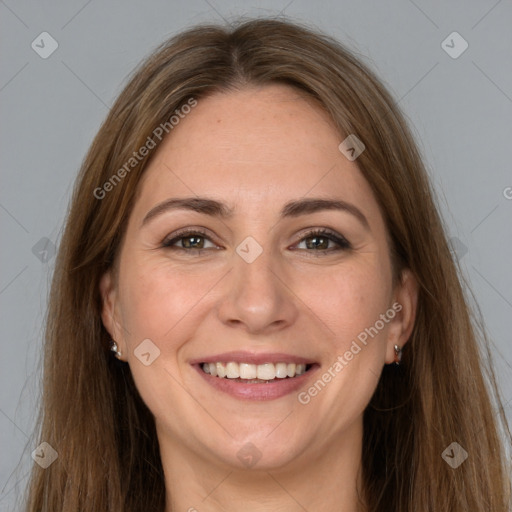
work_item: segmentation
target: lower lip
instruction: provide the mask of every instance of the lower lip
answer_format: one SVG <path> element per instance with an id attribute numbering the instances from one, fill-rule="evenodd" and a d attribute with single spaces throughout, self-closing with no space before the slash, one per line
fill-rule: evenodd
<path id="1" fill-rule="evenodd" d="M 215 388 L 236 398 L 240 399 L 262 401 L 277 399 L 299 390 L 319 367 L 315 364 L 305 373 L 297 377 L 281 379 L 275 379 L 267 383 L 255 384 L 246 384 L 232 379 L 215 377 L 204 372 L 199 364 L 193 365 L 208 384 Z"/>

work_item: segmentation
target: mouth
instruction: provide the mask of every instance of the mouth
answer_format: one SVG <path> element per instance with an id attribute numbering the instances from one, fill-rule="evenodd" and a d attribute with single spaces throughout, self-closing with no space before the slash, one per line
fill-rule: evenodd
<path id="1" fill-rule="evenodd" d="M 216 389 L 239 399 L 248 400 L 269 400 L 276 399 L 297 391 L 307 383 L 312 375 L 320 367 L 318 363 L 301 358 L 284 354 L 270 354 L 230 353 L 192 362 L 192 365 L 206 382 Z"/>
<path id="2" fill-rule="evenodd" d="M 254 384 L 269 383 L 276 380 L 285 379 L 292 379 L 304 374 L 311 369 L 312 364 L 301 364 L 281 362 L 277 363 L 266 363 L 262 364 L 240 363 L 232 361 L 228 362 L 201 363 L 200 366 L 203 372 L 214 377 L 228 379 L 237 382 L 249 384 Z"/>

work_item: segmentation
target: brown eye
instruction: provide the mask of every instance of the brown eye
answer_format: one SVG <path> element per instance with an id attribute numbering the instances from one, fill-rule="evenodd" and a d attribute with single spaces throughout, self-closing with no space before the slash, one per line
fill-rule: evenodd
<path id="1" fill-rule="evenodd" d="M 327 250 L 329 246 L 329 242 L 332 241 L 326 237 L 314 236 L 313 237 L 309 237 L 305 239 L 306 243 L 306 248 L 309 249 L 318 249 Z"/>
<path id="2" fill-rule="evenodd" d="M 320 252 L 325 251 L 329 252 L 334 251 L 350 249 L 351 247 L 350 243 L 342 236 L 328 230 L 321 230 L 308 233 L 303 237 L 296 248 L 308 250 L 312 252 L 316 251 Z M 300 247 L 303 243 L 305 247 Z"/>
<path id="3" fill-rule="evenodd" d="M 204 238 L 200 236 L 186 236 L 188 237 L 183 237 L 179 239 L 182 241 L 182 247 L 185 248 L 204 248 Z"/>
<path id="4" fill-rule="evenodd" d="M 162 247 L 170 249 L 185 250 L 200 250 L 218 247 L 203 233 L 194 231 L 189 231 L 187 232 L 182 232 L 177 234 L 171 238 L 166 240 L 162 243 Z"/>

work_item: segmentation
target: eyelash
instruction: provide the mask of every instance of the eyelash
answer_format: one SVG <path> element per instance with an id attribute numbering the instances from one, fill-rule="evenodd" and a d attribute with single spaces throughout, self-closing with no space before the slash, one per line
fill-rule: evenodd
<path id="1" fill-rule="evenodd" d="M 311 249 L 300 249 L 319 254 L 324 254 L 339 251 L 348 250 L 352 248 L 351 244 L 342 236 L 326 228 L 312 230 L 304 234 L 298 243 L 300 243 L 309 238 L 320 237 L 326 238 L 330 241 L 334 242 L 340 247 L 332 249 L 323 249 L 319 250 Z M 195 248 L 175 247 L 174 244 L 179 241 L 190 237 L 197 236 L 211 241 L 207 233 L 206 233 L 200 229 L 196 229 L 192 230 L 184 230 L 178 233 L 171 239 L 165 240 L 162 244 L 162 248 L 191 252 L 193 251 L 199 254 L 212 248 Z"/>

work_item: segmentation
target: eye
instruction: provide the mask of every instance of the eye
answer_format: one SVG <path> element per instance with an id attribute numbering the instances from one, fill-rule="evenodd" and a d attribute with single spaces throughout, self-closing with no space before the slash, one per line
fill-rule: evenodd
<path id="1" fill-rule="evenodd" d="M 186 230 L 175 234 L 172 238 L 164 240 L 162 243 L 162 247 L 170 249 L 175 249 L 188 251 L 193 250 L 199 250 L 217 248 L 217 247 L 207 236 L 207 234 L 199 230 Z M 210 246 L 206 245 L 210 243 Z"/>
<path id="2" fill-rule="evenodd" d="M 307 250 L 309 252 L 324 253 L 351 249 L 351 244 L 342 236 L 333 231 L 324 228 L 310 231 L 303 236 L 299 243 L 295 245 L 293 249 Z M 162 242 L 162 247 L 167 249 L 180 250 L 190 252 L 194 250 L 199 251 L 207 249 L 220 248 L 211 241 L 206 233 L 198 229 L 193 230 L 184 230 L 174 234 L 169 238 Z"/>
<path id="3" fill-rule="evenodd" d="M 308 232 L 295 247 L 302 250 L 308 250 L 311 252 L 328 252 L 351 249 L 351 245 L 343 236 L 327 229 L 321 229 Z"/>

